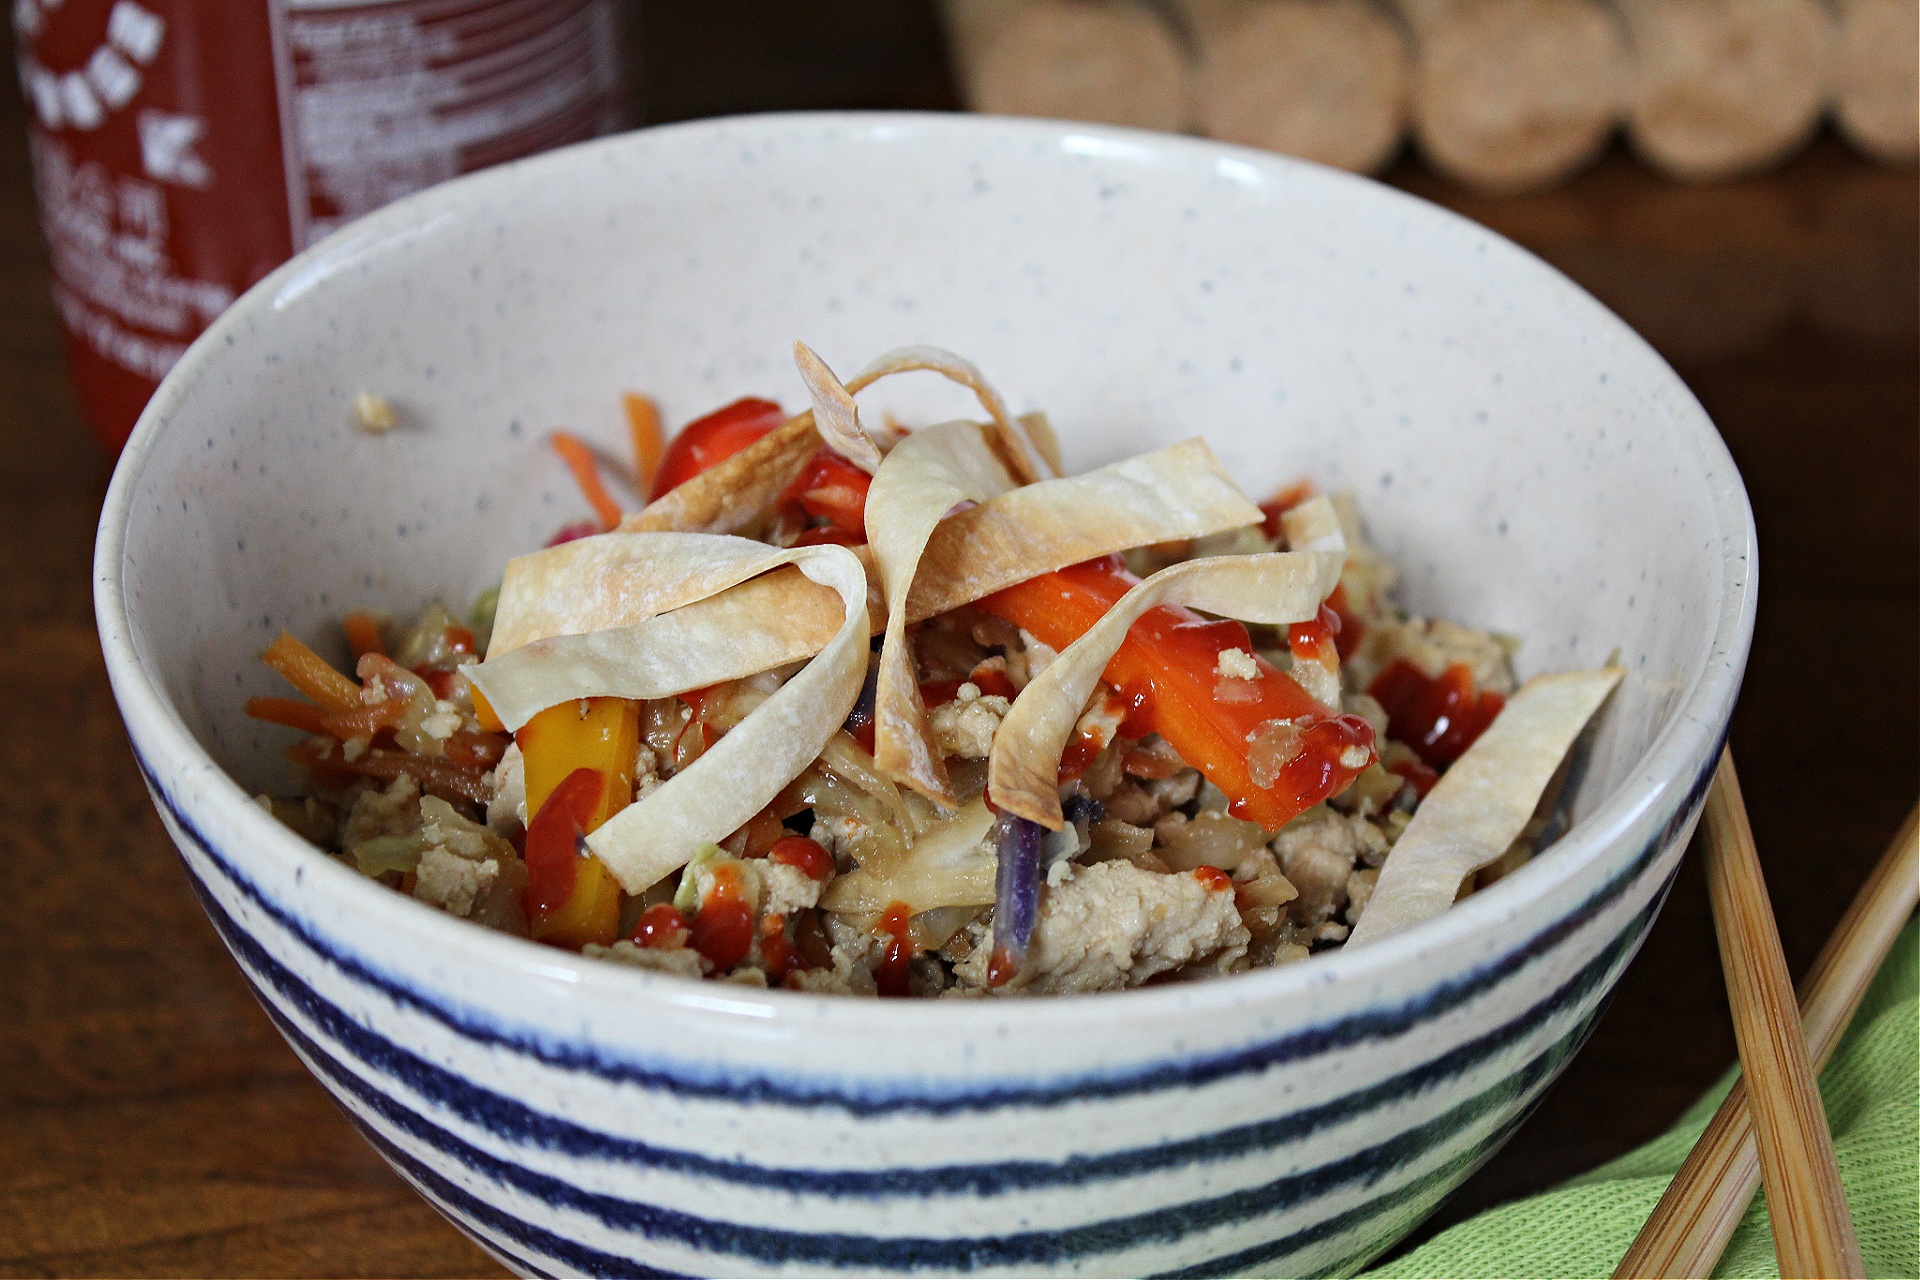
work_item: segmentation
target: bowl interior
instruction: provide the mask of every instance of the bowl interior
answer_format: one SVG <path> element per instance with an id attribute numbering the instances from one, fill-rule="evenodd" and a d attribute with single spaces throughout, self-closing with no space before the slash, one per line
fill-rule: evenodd
<path id="1" fill-rule="evenodd" d="M 805 403 L 788 352 L 802 338 L 844 374 L 896 344 L 934 342 L 973 358 L 1018 409 L 1048 410 L 1074 470 L 1200 433 L 1256 498 L 1302 475 L 1356 492 L 1375 538 L 1402 569 L 1408 606 L 1523 636 L 1522 674 L 1621 659 L 1631 672 L 1606 718 L 1575 812 L 1589 812 L 1620 790 L 1651 745 L 1744 638 L 1751 538 L 1738 475 L 1694 400 L 1645 344 L 1566 279 L 1487 231 L 1375 184 L 1274 157 L 1177 139 L 1041 124 L 944 117 L 771 116 L 641 132 L 453 183 L 368 218 L 271 276 L 202 339 L 157 397 L 123 463 L 108 523 L 125 516 L 122 586 L 131 641 L 145 674 L 196 741 L 249 791 L 285 783 L 284 732 L 242 716 L 245 696 L 282 691 L 255 657 L 282 627 L 318 641 L 355 605 L 408 613 L 438 595 L 459 609 L 496 580 L 502 563 L 587 512 L 544 437 L 562 425 L 623 455 L 619 392 L 644 389 L 676 424 L 741 394 Z M 920 374 L 869 394 L 911 423 L 968 412 L 961 393 Z M 350 404 L 362 389 L 389 397 L 403 424 L 380 438 L 355 429 Z"/>

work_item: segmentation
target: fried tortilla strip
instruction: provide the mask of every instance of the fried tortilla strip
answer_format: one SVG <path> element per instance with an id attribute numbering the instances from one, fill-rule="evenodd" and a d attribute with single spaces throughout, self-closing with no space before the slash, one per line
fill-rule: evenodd
<path id="1" fill-rule="evenodd" d="M 535 639 L 466 670 L 507 728 L 516 730 L 540 710 L 574 699 L 590 697 L 661 698 L 749 676 L 814 656 L 831 643 L 842 624 L 843 608 L 836 592 L 807 578 L 801 569 L 787 565 L 675 610 L 616 626 Z"/>
<path id="2" fill-rule="evenodd" d="M 948 516 L 930 536 L 907 601 L 909 624 L 972 602 L 1012 584 L 1075 563 L 1150 543 L 1222 532 L 1256 522 L 1260 513 L 1236 488 L 1198 438 L 1080 475 L 1020 488 Z M 743 607 L 742 617 L 783 617 L 786 662 L 816 652 L 838 628 L 842 606 L 836 594 L 788 565 L 708 598 L 674 604 L 706 588 L 679 580 L 681 566 L 664 566 L 665 576 L 643 595 L 631 595 L 606 578 L 590 578 L 588 588 L 563 594 L 543 593 L 538 615 L 530 613 L 523 593 L 503 588 L 503 607 L 488 654 L 496 656 L 533 639 L 625 627 L 673 607 L 694 613 L 731 608 L 730 597 L 748 592 L 768 600 Z M 888 616 L 871 547 L 849 548 L 869 570 L 868 608 L 876 634 L 883 630 Z M 548 550 L 567 556 L 586 554 L 596 539 L 588 538 Z"/>
<path id="3" fill-rule="evenodd" d="M 816 657 L 683 771 L 594 831 L 586 841 L 630 894 L 641 892 L 687 861 L 696 849 L 738 829 L 816 759 L 852 708 L 865 677 L 868 655 L 867 575 L 858 557 L 839 545 L 778 549 L 740 538 L 698 534 L 607 534 L 550 551 L 596 542 L 604 545 L 548 565 L 545 574 L 523 573 L 515 590 L 534 582 L 563 599 L 595 588 L 650 606 L 647 583 L 670 581 L 683 597 L 697 581 L 715 595 L 787 565 L 839 595 L 841 623 Z M 723 606 L 654 613 L 621 628 L 538 639 L 466 670 L 506 725 L 515 729 L 543 707 L 587 696 L 661 697 L 778 663 L 779 635 L 792 629 L 778 592 L 742 593 Z M 625 587 L 601 585 L 607 577 Z"/>
<path id="4" fill-rule="evenodd" d="M 728 459 L 688 479 L 640 511 L 622 518 L 620 532 L 687 532 L 734 533 L 748 527 L 792 484 L 824 439 L 814 411 L 809 409 Z M 972 390 L 993 421 L 997 451 L 1022 483 L 1043 478 L 1045 463 L 1038 460 L 1022 424 L 1010 415 L 1002 399 L 970 361 L 935 346 L 910 346 L 886 352 L 841 387 L 828 369 L 805 347 L 806 357 L 795 355 L 817 405 L 824 389 L 833 413 L 846 413 L 851 407 L 851 395 L 894 373 L 933 371 Z M 872 442 L 857 426 L 857 415 L 851 426 L 839 421 L 826 427 L 842 444 L 860 451 L 851 433 Z M 1043 418 L 1040 429 L 1058 452 Z M 807 356 L 819 367 L 811 376 Z M 834 387 L 847 397 L 843 404 Z M 821 372 L 826 380 L 814 386 Z"/>
<path id="5" fill-rule="evenodd" d="M 696 532 L 729 535 L 749 526 L 794 482 L 822 442 L 811 409 L 791 419 L 731 457 L 687 479 L 638 512 L 627 515 L 620 521 L 619 532 Z"/>
<path id="6" fill-rule="evenodd" d="M 1152 543 L 1204 536 L 1258 523 L 1261 513 L 1228 476 L 1204 441 L 1197 438 L 1075 476 L 1022 487 L 947 517 L 929 539 L 907 598 L 908 622 L 916 622 L 982 598 L 1005 587 L 1072 564 Z"/>
<path id="7" fill-rule="evenodd" d="M 915 681 L 904 625 L 942 613 L 1048 571 L 1136 546 L 1220 532 L 1258 522 L 1261 514 L 1228 477 L 1204 441 L 1196 439 L 1110 465 L 1087 474 L 1014 488 L 981 424 L 952 423 L 921 430 L 894 448 L 875 480 L 868 498 L 869 528 L 877 535 L 872 545 L 887 598 L 908 600 L 904 620 L 889 612 L 876 698 L 876 759 L 889 776 L 949 806 L 946 779 Z M 964 501 L 980 504 L 945 514 Z"/>
<path id="8" fill-rule="evenodd" d="M 1318 497 L 1286 514 L 1290 545 L 1304 549 L 1280 553 L 1207 557 L 1172 565 L 1135 586 L 1094 625 L 1035 677 L 1015 700 L 995 736 L 989 764 L 989 791 L 999 807 L 1055 831 L 1064 825 L 1057 791 L 1060 759 L 1082 711 L 1133 622 L 1154 606 L 1177 605 L 1269 626 L 1309 620 L 1338 583 L 1346 552 L 1330 503 Z"/>
<path id="9" fill-rule="evenodd" d="M 1022 423 L 1012 416 L 996 390 L 985 379 L 977 367 L 962 357 L 938 347 L 918 345 L 899 348 L 882 354 L 846 384 L 849 391 L 857 392 L 884 377 L 906 372 L 921 371 L 935 372 L 971 390 L 990 417 L 989 437 L 1003 464 L 1019 484 L 1033 483 L 1050 475 L 1047 462 L 1040 456 Z M 1043 418 L 1043 429 L 1051 436 Z"/>
<path id="10" fill-rule="evenodd" d="M 814 421 L 824 444 L 872 476 L 878 468 L 882 459 L 878 447 L 860 424 L 857 405 L 851 393 L 816 354 L 803 343 L 795 342 L 795 363 L 814 403 Z"/>
<path id="11" fill-rule="evenodd" d="M 1015 487 L 1016 482 L 988 440 L 989 428 L 969 422 L 953 422 L 920 429 L 897 444 L 875 475 L 865 503 L 870 541 L 887 600 L 907 599 L 929 537 L 949 511 L 962 502 L 983 503 Z M 875 697 L 875 762 L 885 774 L 949 809 L 957 805 L 920 695 L 904 610 L 889 610 Z"/>
<path id="12" fill-rule="evenodd" d="M 1065 471 L 1058 439 L 1046 414 L 1041 411 L 1033 411 L 1019 416 L 1017 420 L 1036 450 L 1055 475 L 1064 475 Z"/>
<path id="13" fill-rule="evenodd" d="M 734 557 L 707 555 L 708 548 L 732 549 L 737 539 L 705 535 L 666 539 L 620 532 L 583 538 L 509 560 L 504 574 L 488 650 L 489 660 L 544 637 L 583 634 L 627 626 L 715 595 L 754 575 L 741 572 Z"/>
<path id="14" fill-rule="evenodd" d="M 1519 836 L 1535 812 L 1543 792 L 1581 731 L 1625 673 L 1619 667 L 1534 676 L 1511 698 L 1495 720 L 1435 784 L 1392 849 L 1347 947 L 1362 945 L 1442 914 L 1453 904 L 1466 877 L 1500 857 Z"/>
<path id="15" fill-rule="evenodd" d="M 914 913 L 946 906 L 982 906 L 994 903 L 997 856 L 989 839 L 997 819 L 978 797 L 944 821 L 922 832 L 899 865 L 883 875 L 863 868 L 837 876 L 824 891 L 820 904 L 826 910 L 841 912 L 880 912 L 895 902 L 905 902 Z"/>

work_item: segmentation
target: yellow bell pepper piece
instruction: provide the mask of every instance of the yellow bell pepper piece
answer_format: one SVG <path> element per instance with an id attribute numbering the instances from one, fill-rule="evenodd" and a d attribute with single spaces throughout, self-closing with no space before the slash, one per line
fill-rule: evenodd
<path id="1" fill-rule="evenodd" d="M 594 698 L 564 703 L 536 714 L 515 736 L 523 754 L 528 813 L 536 815 L 557 786 L 576 769 L 590 768 L 606 779 L 600 800 L 584 828 L 590 833 L 630 803 L 639 744 L 640 703 L 628 699 Z M 534 938 L 576 949 L 590 942 L 606 945 L 614 940 L 618 929 L 621 890 L 615 878 L 597 858 L 584 852 L 572 893 L 564 905 L 531 921 Z"/>

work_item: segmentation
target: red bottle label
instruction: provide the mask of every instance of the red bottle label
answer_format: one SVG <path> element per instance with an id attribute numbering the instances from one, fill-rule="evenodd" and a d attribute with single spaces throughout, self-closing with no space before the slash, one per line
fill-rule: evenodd
<path id="1" fill-rule="evenodd" d="M 86 418 L 109 449 L 117 451 L 161 377 L 220 310 L 292 253 L 352 218 L 435 181 L 617 128 L 621 103 L 616 15 L 607 0 L 19 0 L 13 6 L 41 214 L 76 391 Z"/>

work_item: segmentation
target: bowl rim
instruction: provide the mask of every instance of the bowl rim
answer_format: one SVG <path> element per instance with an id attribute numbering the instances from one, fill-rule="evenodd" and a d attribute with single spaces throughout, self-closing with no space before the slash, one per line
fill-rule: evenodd
<path id="1" fill-rule="evenodd" d="M 1756 532 L 1747 493 L 1725 443 L 1690 390 L 1658 353 L 1604 305 L 1531 252 L 1462 215 L 1375 180 L 1277 154 L 1205 139 L 1075 122 L 924 112 L 821 111 L 718 117 L 638 129 L 503 164 L 409 195 L 336 231 L 275 269 L 247 291 L 194 341 L 146 406 L 117 464 L 102 508 L 93 563 L 96 622 L 108 673 L 138 761 L 163 806 L 190 813 L 174 796 L 179 784 L 193 780 L 197 803 L 243 837 L 244 847 L 221 856 L 298 868 L 347 900 L 365 927 L 335 936 L 373 970 L 393 977 L 394 967 L 366 943 L 393 929 L 431 946 L 443 961 L 503 967 L 527 978 L 557 979 L 584 996 L 663 1002 L 688 1015 L 774 1019 L 834 1030 L 983 1029 L 988 1023 L 1028 1033 L 1071 1033 L 1091 1026 L 1268 1005 L 1337 987 L 1359 991 L 1429 956 L 1446 953 L 1586 874 L 1653 811 L 1685 809 L 1730 722 L 1751 638 L 1757 599 Z M 1086 139 L 1132 155 L 1214 166 L 1232 162 L 1245 182 L 1343 185 L 1479 241 L 1490 252 L 1517 257 L 1574 295 L 1626 356 L 1648 360 L 1652 395 L 1675 419 L 1676 456 L 1699 457 L 1719 476 L 1712 509 L 1723 542 L 1726 583 L 1702 668 L 1621 784 L 1539 858 L 1441 915 L 1357 949 L 1324 953 L 1307 962 L 1164 986 L 1018 1000 L 872 1000 L 696 981 L 584 957 L 474 925 L 371 882 L 307 843 L 264 811 L 203 747 L 138 657 L 122 581 L 127 529 L 144 468 L 169 420 L 233 335 L 284 303 L 286 295 L 398 240 L 421 234 L 549 170 L 582 168 L 607 151 L 670 148 L 727 132 L 836 148 L 905 141 L 950 146 L 985 135 L 1012 135 L 1084 154 Z M 498 1019 L 501 1010 L 438 991 L 435 998 Z M 172 767 L 149 769 L 143 739 Z"/>

